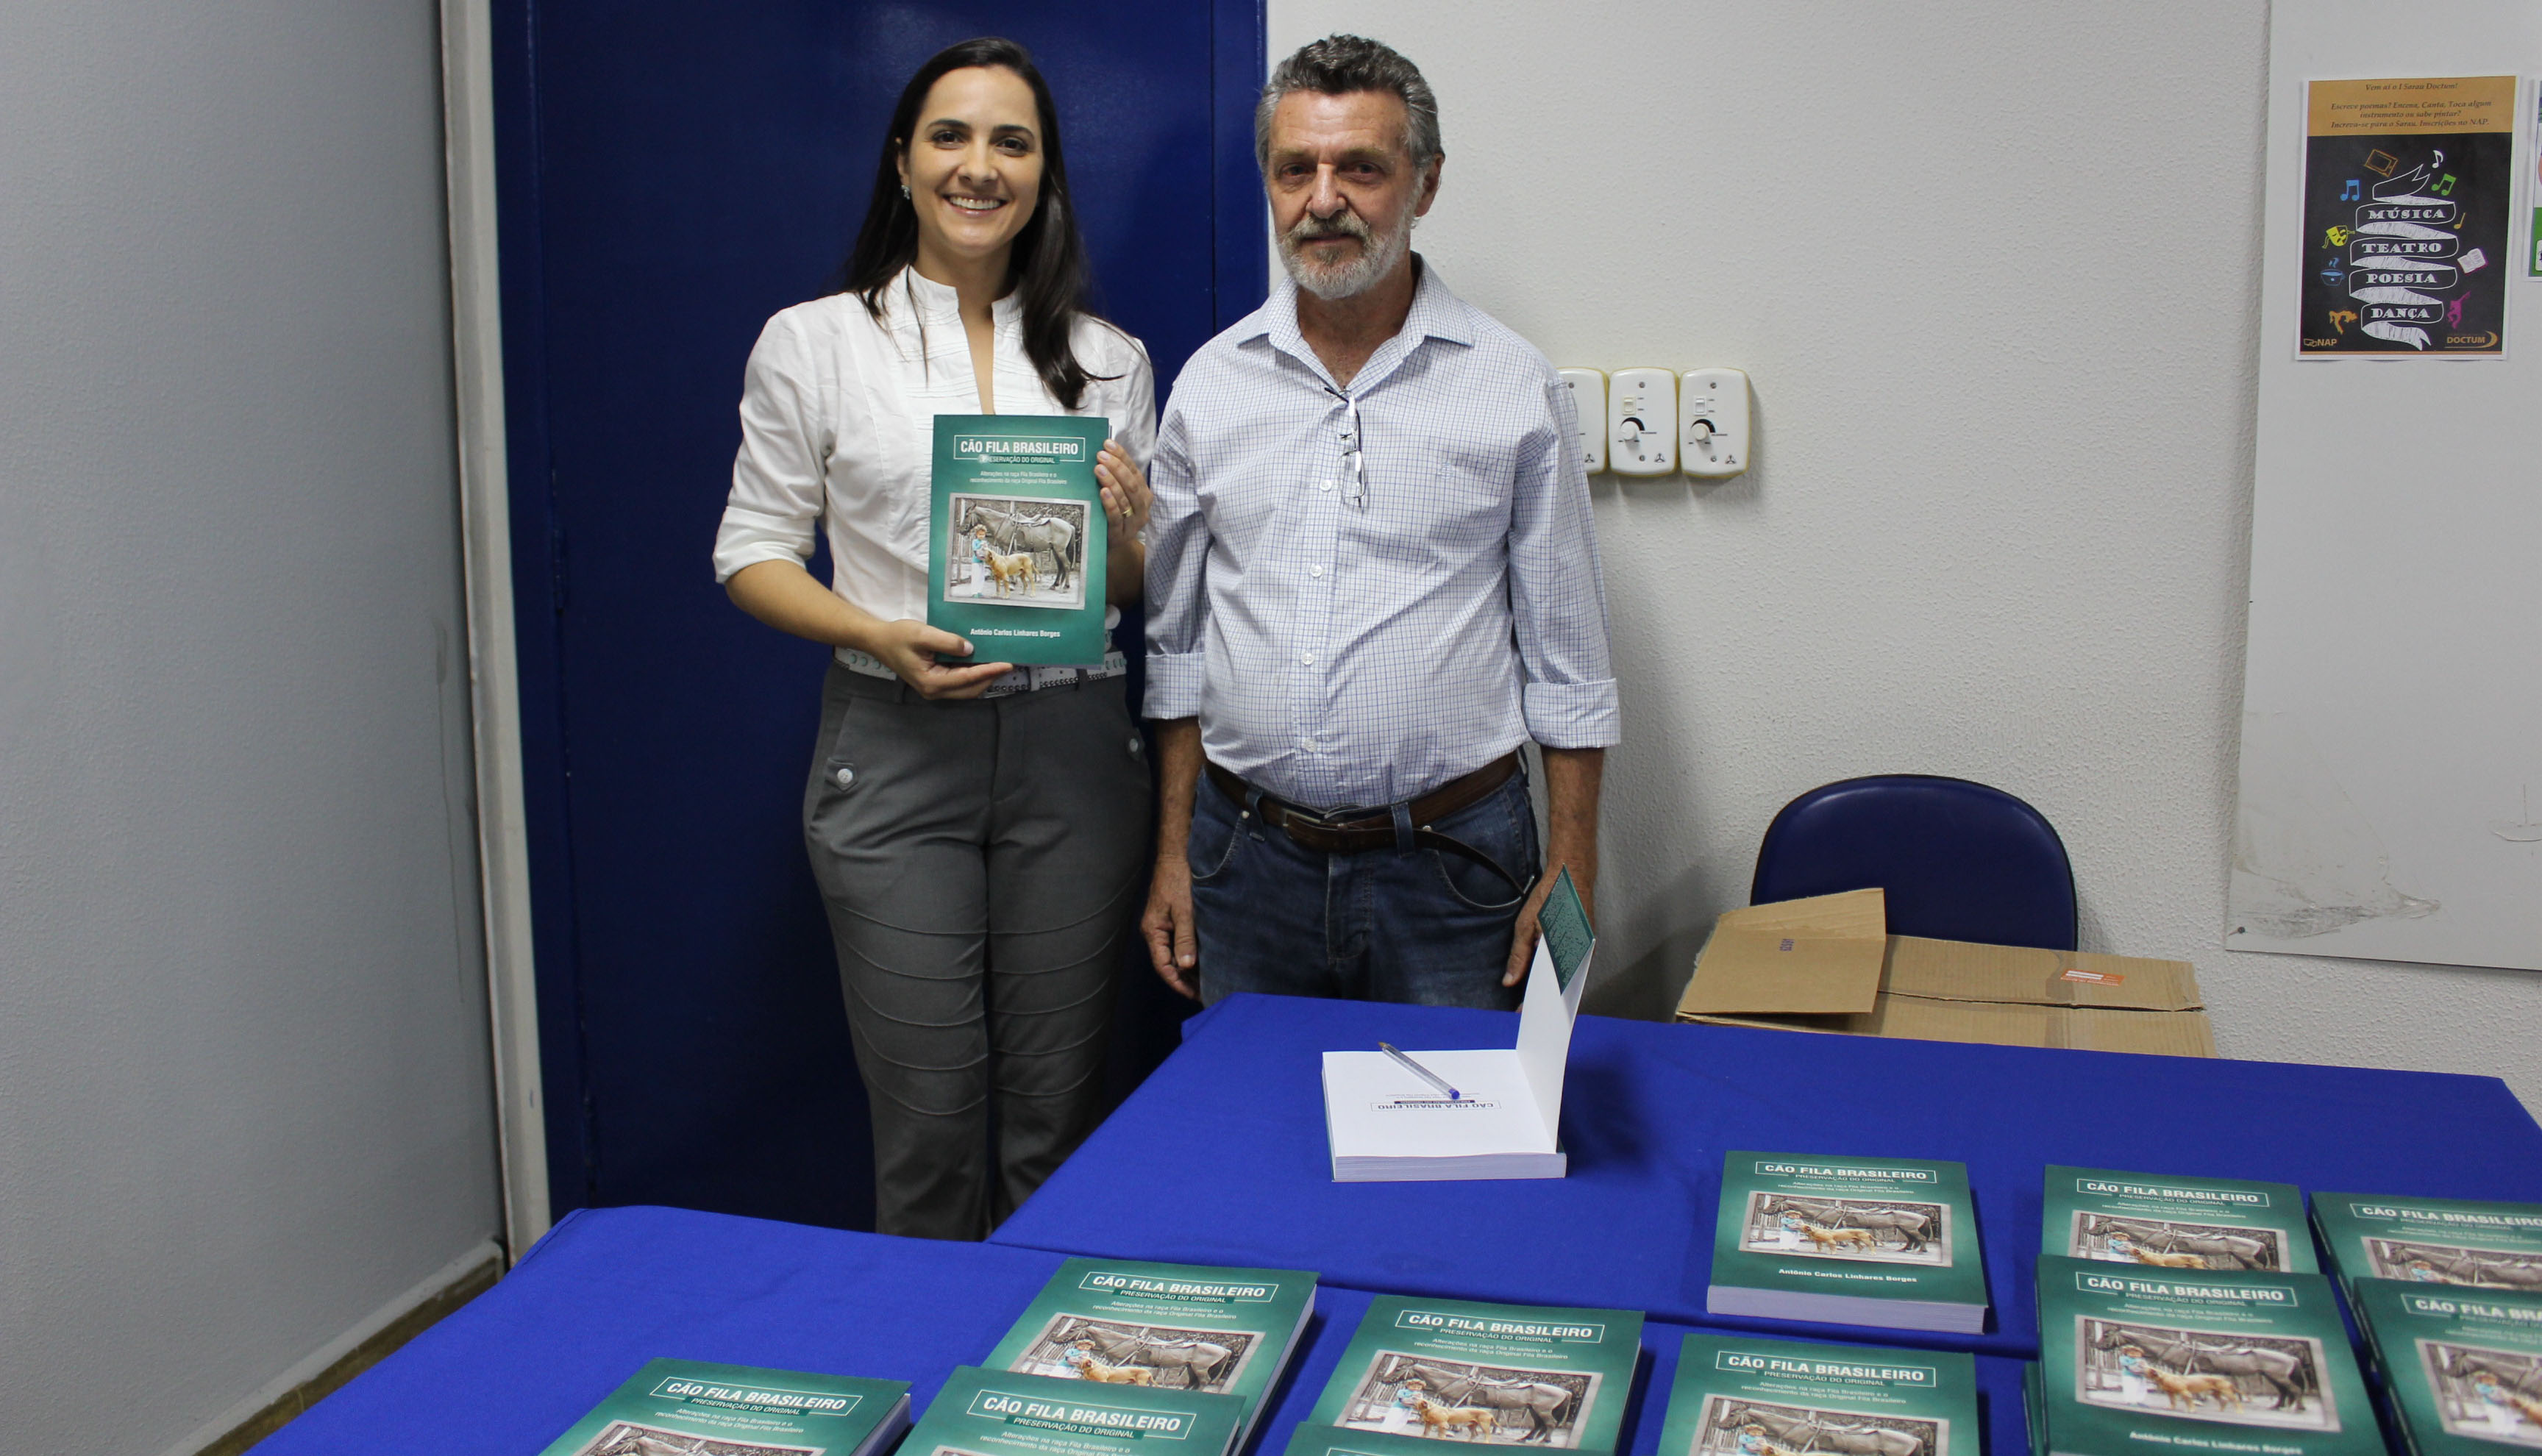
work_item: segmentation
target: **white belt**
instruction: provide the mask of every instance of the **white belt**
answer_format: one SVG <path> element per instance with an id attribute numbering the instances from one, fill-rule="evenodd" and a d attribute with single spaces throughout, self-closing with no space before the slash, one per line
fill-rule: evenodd
<path id="1" fill-rule="evenodd" d="M 1100 665 L 1083 666 L 1016 667 L 994 681 L 980 696 L 995 697 L 1121 676 L 1127 672 L 1126 658 L 1119 650 L 1107 649 Z M 897 681 L 899 676 L 879 659 L 858 649 L 843 647 L 836 650 L 837 660 L 844 666 L 860 674 Z"/>

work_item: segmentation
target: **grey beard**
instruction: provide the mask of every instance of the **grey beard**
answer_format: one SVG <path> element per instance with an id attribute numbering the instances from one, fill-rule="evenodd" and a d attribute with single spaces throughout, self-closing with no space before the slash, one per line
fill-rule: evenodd
<path id="1" fill-rule="evenodd" d="M 1366 292 L 1390 273 L 1408 252 L 1410 232 L 1409 220 L 1380 236 L 1354 216 L 1345 221 L 1319 225 L 1305 220 L 1279 239 L 1279 251 L 1285 269 L 1300 288 L 1327 302 L 1350 298 Z M 1298 232 L 1315 226 L 1360 236 L 1365 246 L 1357 259 L 1330 265 L 1318 265 L 1306 259 Z"/>

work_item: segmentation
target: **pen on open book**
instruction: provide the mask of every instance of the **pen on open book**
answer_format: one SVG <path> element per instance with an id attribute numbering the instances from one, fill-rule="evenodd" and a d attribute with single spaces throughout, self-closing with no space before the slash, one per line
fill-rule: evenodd
<path id="1" fill-rule="evenodd" d="M 1384 1055 L 1414 1073 L 1446 1095 L 1450 1101 L 1459 1101 L 1459 1093 L 1456 1088 L 1391 1045 L 1380 1042 L 1380 1049 Z"/>

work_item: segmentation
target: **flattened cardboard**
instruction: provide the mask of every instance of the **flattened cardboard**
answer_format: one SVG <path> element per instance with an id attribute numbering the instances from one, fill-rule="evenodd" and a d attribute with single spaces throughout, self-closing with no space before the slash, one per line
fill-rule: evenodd
<path id="1" fill-rule="evenodd" d="M 1875 890 L 1749 908 L 1720 916 L 1677 1010 L 1680 1020 L 1831 1033 L 2210 1057 L 2217 1055 L 2193 967 L 2183 962 L 1885 935 L 1885 897 Z"/>
<path id="2" fill-rule="evenodd" d="M 1866 890 L 1749 908 L 1721 914 L 1699 960 L 1697 977 L 1687 989 L 1681 1012 L 1706 1014 L 1793 1014 L 1867 1013 L 1873 1009 L 1882 984 L 1885 923 L 1885 892 Z"/>

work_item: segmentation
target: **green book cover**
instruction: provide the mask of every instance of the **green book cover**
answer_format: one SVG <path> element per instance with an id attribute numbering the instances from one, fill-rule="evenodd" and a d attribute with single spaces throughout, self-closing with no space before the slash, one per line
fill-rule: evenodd
<path id="1" fill-rule="evenodd" d="M 1094 465 L 1109 428 L 1102 418 L 1018 415 L 938 415 L 935 420 L 928 622 L 971 641 L 974 661 L 1026 665 L 1094 665 L 1104 661 L 1106 541 Z"/>
<path id="2" fill-rule="evenodd" d="M 637 1453 L 710 1451 L 717 1456 L 847 1456 L 880 1447 L 906 1423 L 909 1383 L 664 1358 L 653 1359 L 546 1448 L 543 1456 L 634 1456 Z"/>
<path id="3" fill-rule="evenodd" d="M 1612 1452 L 1639 1358 L 1640 1312 L 1487 1303 L 1387 1295 L 1373 1300 L 1307 1422 L 1358 1434 L 1451 1437 L 1466 1441 Z"/>
<path id="4" fill-rule="evenodd" d="M 2291 1185 L 2155 1175 L 2050 1165 L 2044 1182 L 2043 1253 L 2181 1270 L 2255 1270 L 2309 1273 L 2318 1272 L 2301 1193 Z"/>
<path id="5" fill-rule="evenodd" d="M 2043 1255 L 2038 1272 L 2045 1445 L 2052 1456 L 2108 1456 L 2154 1447 L 2246 1456 L 2382 1456 L 2384 1447 L 2329 1280 L 2320 1274 L 2254 1272 L 2182 1272 L 2120 1268 L 2098 1261 Z"/>
<path id="6" fill-rule="evenodd" d="M 1064 1263 L 985 1361 L 991 1368 L 1038 1375 L 1234 1395 L 1245 1402 L 1247 1428 L 1259 1413 L 1314 1304 L 1317 1274 L 1309 1272 L 1208 1267 L 1074 1258 Z"/>
<path id="7" fill-rule="evenodd" d="M 1868 1159 L 1734 1151 L 1726 1154 L 1707 1308 L 1718 1313 L 1972 1331 L 1982 1328 L 1987 1293 L 1964 1164 L 1902 1158 Z"/>
<path id="8" fill-rule="evenodd" d="M 2047 1456 L 2045 1435 L 2046 1425 L 2040 1361 L 2023 1361 L 2023 1389 L 2027 1441 L 2031 1456 Z"/>
<path id="9" fill-rule="evenodd" d="M 2542 1294 L 2462 1287 L 2447 1288 L 2388 1279 L 2360 1279 L 2354 1286 L 2353 1307 L 2380 1352 L 2386 1385 L 2414 1449 L 2426 1456 L 2476 1456 L 2497 1451 L 2497 1444 L 2542 1450 Z"/>
<path id="10" fill-rule="evenodd" d="M 2349 1285 L 2370 1278 L 2542 1291 L 2542 1204 L 2315 1193 L 2311 1212 L 2336 1271 Z"/>
<path id="11" fill-rule="evenodd" d="M 956 1368 L 899 1449 L 898 1456 L 1228 1456 L 1234 1448 L 1244 1418 L 1244 1403 L 1236 1397 L 1134 1385 L 1106 1385 L 965 1366 Z"/>
<path id="12" fill-rule="evenodd" d="M 1973 1359 L 1968 1353 L 1797 1343 L 1755 1337 L 1688 1334 L 1682 1344 L 1656 1456 L 1981 1456 Z"/>

